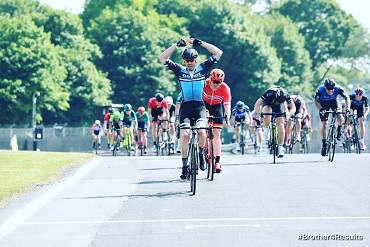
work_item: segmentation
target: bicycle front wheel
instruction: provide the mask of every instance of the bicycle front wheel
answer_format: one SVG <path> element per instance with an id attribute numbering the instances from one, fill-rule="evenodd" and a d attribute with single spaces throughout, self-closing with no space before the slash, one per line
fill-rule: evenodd
<path id="1" fill-rule="evenodd" d="M 196 182 L 197 164 L 197 154 L 196 147 L 195 145 L 191 145 L 190 160 L 191 160 L 190 165 L 190 181 L 191 191 L 194 196 L 196 192 Z"/>
<path id="2" fill-rule="evenodd" d="M 328 160 L 332 162 L 334 158 L 335 152 L 336 137 L 335 132 L 335 127 L 331 127 L 329 131 L 327 141 L 328 139 L 327 148 Z"/>
<path id="3" fill-rule="evenodd" d="M 276 131 L 275 127 L 274 129 L 273 127 L 271 130 L 271 136 L 272 134 L 271 139 L 272 139 L 271 141 L 271 145 L 273 157 L 273 163 L 276 163 L 277 149 L 276 151 L 277 147 Z"/>
<path id="4" fill-rule="evenodd" d="M 361 152 L 360 139 L 359 141 L 358 134 L 357 125 L 354 125 L 353 128 L 353 143 L 355 148 L 355 152 L 358 154 L 362 153 Z"/>

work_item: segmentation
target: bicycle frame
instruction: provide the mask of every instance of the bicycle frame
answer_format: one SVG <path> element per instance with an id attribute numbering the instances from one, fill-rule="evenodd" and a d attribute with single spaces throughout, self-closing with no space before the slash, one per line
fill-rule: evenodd
<path id="1" fill-rule="evenodd" d="M 163 132 L 162 127 L 162 123 L 164 122 L 168 122 L 169 124 L 169 120 L 165 119 L 158 119 L 157 134 L 157 141 L 156 139 L 157 145 L 157 156 L 162 155 L 162 156 L 166 155 L 170 155 L 170 151 L 169 138 L 168 136 L 164 136 L 169 134 L 169 128 L 167 124 L 166 131 L 167 132 Z"/>
<path id="2" fill-rule="evenodd" d="M 193 195 L 195 195 L 196 191 L 196 177 L 198 172 L 199 166 L 198 144 L 197 131 L 197 130 L 206 129 L 207 131 L 208 127 L 198 127 L 192 126 L 190 127 L 185 127 L 182 129 L 190 129 L 191 135 L 189 142 L 188 157 L 188 164 L 187 162 L 188 170 L 188 175 L 187 179 L 190 180 L 190 188 Z"/>
<path id="3" fill-rule="evenodd" d="M 327 136 L 326 141 L 326 153 L 328 156 L 328 160 L 332 162 L 334 158 L 335 153 L 336 139 L 336 126 L 337 114 L 343 114 L 343 112 L 333 111 L 326 111 L 326 113 L 332 114 L 332 118 L 331 119 Z"/>
<path id="4" fill-rule="evenodd" d="M 131 128 L 133 127 L 127 127 L 126 125 L 125 130 L 125 138 L 123 142 L 123 145 L 127 152 L 127 155 L 130 156 L 131 156 L 132 141 L 131 136 Z"/>
<path id="5" fill-rule="evenodd" d="M 244 155 L 245 151 L 245 147 L 246 143 L 245 138 L 246 140 L 246 130 L 245 125 L 246 127 L 246 123 L 243 119 L 240 123 L 240 139 L 239 144 L 241 151 L 242 155 Z"/>
<path id="6" fill-rule="evenodd" d="M 353 129 L 351 137 L 351 141 L 352 145 L 354 145 L 355 152 L 358 154 L 362 153 L 361 152 L 360 139 L 358 133 L 358 119 L 356 115 L 352 114 L 350 115 L 349 116 L 351 124 L 352 122 L 353 128 Z"/>
<path id="7" fill-rule="evenodd" d="M 277 117 L 284 116 L 285 116 L 285 112 L 283 113 L 277 113 L 271 112 L 273 113 L 261 113 L 261 117 L 269 115 L 270 117 L 271 115 L 270 127 L 271 131 L 270 132 L 270 154 L 273 154 L 273 163 L 276 163 L 277 151 L 278 145 L 277 136 L 278 138 L 277 131 L 277 127 L 276 123 Z"/>

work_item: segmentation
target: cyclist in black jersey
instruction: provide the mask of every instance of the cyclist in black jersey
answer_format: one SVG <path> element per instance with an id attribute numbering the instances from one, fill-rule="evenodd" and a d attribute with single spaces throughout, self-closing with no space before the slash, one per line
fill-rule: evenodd
<path id="1" fill-rule="evenodd" d="M 181 104 L 179 116 L 181 147 L 181 152 L 183 168 L 182 169 L 181 179 L 185 179 L 187 174 L 187 155 L 188 143 L 190 136 L 190 132 L 187 128 L 191 125 L 195 125 L 198 127 L 207 127 L 205 105 L 202 96 L 206 78 L 209 70 L 215 64 L 216 64 L 222 55 L 223 51 L 217 47 L 211 44 L 201 40 L 188 37 L 183 37 L 182 39 L 165 50 L 159 57 L 160 61 L 169 69 L 172 70 L 177 78 L 182 94 L 183 99 Z M 203 149 L 206 138 L 205 130 L 199 130 L 198 135 L 199 157 L 200 169 L 204 171 L 206 167 L 203 153 Z M 173 52 L 180 47 L 185 47 L 188 46 L 192 47 L 183 50 L 182 55 L 184 65 L 176 63 L 169 59 Z M 197 65 L 198 51 L 193 47 L 202 47 L 208 50 L 212 55 L 209 59 Z"/>

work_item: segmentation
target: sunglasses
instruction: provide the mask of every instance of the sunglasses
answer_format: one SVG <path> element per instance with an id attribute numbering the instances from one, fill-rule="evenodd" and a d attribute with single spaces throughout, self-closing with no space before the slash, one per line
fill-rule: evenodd
<path id="1" fill-rule="evenodd" d="M 184 60 L 185 63 L 190 63 L 195 61 L 195 59 L 191 59 L 187 60 Z"/>
<path id="2" fill-rule="evenodd" d="M 335 88 L 326 88 L 326 90 L 331 91 L 335 90 L 333 89 Z"/>
<path id="3" fill-rule="evenodd" d="M 219 84 L 223 83 L 222 82 L 217 80 L 212 80 L 213 83 L 218 85 Z"/>
<path id="4" fill-rule="evenodd" d="M 356 96 L 362 96 L 364 94 L 356 94 Z"/>

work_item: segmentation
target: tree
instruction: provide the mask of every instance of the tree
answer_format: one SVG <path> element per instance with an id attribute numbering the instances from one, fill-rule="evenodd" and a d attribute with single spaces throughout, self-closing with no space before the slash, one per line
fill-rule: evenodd
<path id="1" fill-rule="evenodd" d="M 49 111 L 64 110 L 68 108 L 68 99 L 70 94 L 64 80 L 66 77 L 66 71 L 58 59 L 61 51 L 50 43 L 50 35 L 43 32 L 43 30 L 35 25 L 29 16 L 24 16 L 17 18 L 6 16 L 0 18 L 0 32 L 2 35 L 0 42 L 0 76 L 1 80 L 0 88 L 3 92 L 0 96 L 0 106 L 5 111 L 0 123 L 31 123 L 32 115 L 32 100 L 35 92 L 40 92 L 40 97 L 38 97 L 38 106 L 48 109 Z"/>
<path id="2" fill-rule="evenodd" d="M 289 0 L 272 8 L 272 11 L 277 11 L 283 15 L 288 17 L 299 26 L 300 33 L 305 37 L 306 43 L 305 47 L 309 51 L 312 62 L 312 70 L 317 72 L 319 67 L 324 64 L 326 64 L 329 59 L 337 60 L 343 57 L 343 49 L 348 41 L 356 25 L 356 22 L 352 16 L 347 14 L 342 10 L 337 2 L 333 0 L 314 0 L 310 1 L 294 0 Z M 321 75 L 315 74 L 316 81 L 320 81 L 326 75 Z"/>
<path id="3" fill-rule="evenodd" d="M 141 13 L 132 8 L 124 8 L 118 5 L 112 10 L 108 8 L 104 10 L 100 16 L 93 21 L 91 26 L 87 31 L 89 37 L 98 44 L 105 57 L 97 62 L 100 69 L 108 73 L 108 77 L 112 82 L 113 89 L 115 93 L 111 99 L 116 103 L 129 103 L 135 106 L 146 105 L 148 98 L 153 96 L 158 90 L 165 94 L 175 92 L 176 86 L 174 81 L 170 82 L 160 77 L 163 72 L 163 65 L 159 64 L 158 56 L 163 48 L 160 46 L 163 35 L 161 26 L 157 23 L 153 23 L 151 18 L 145 16 Z"/>

